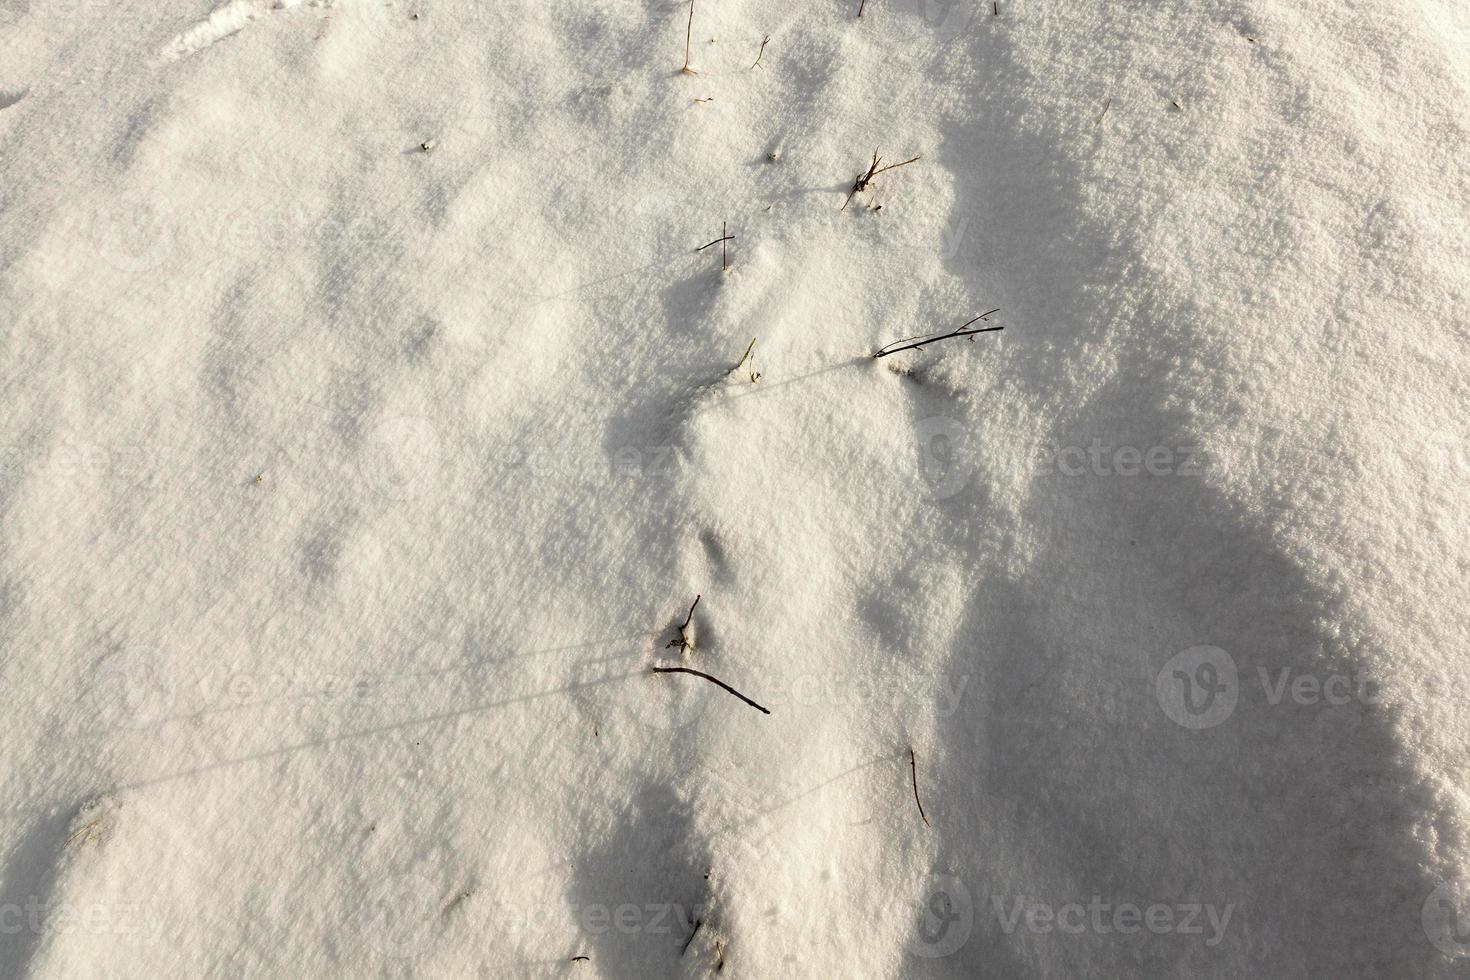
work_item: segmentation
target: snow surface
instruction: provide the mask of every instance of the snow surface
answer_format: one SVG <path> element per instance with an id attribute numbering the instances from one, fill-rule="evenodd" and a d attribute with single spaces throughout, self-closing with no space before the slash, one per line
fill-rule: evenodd
<path id="1" fill-rule="evenodd" d="M 681 73 L 689 6 L 667 0 L 226 0 L 0 0 L 0 331 L 5 344 L 0 476 L 1 975 L 51 977 L 663 977 L 1003 977 L 1445 977 L 1470 975 L 1466 691 L 1467 240 L 1470 9 L 1457 0 L 999 0 L 820 1 L 695 0 L 690 74 Z M 1002 330 L 874 360 L 885 342 L 949 330 L 990 309 Z M 704 670 L 771 710 L 766 716 L 692 674 L 649 672 L 656 663 Z M 841 206 L 876 149 L 896 168 Z M 669 648 L 696 594 L 689 649 Z M 708 243 L 729 225 L 728 272 Z"/>

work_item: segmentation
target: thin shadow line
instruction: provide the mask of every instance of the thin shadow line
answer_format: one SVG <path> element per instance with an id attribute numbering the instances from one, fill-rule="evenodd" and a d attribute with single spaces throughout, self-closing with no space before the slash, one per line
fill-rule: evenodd
<path id="1" fill-rule="evenodd" d="M 264 751 L 131 783 L 117 785 L 104 792 L 113 793 L 148 788 L 190 776 L 198 775 L 231 767 L 278 757 L 300 751 L 393 732 L 431 723 L 440 722 L 500 707 L 566 693 L 607 683 L 645 675 L 642 671 L 616 675 L 548 691 L 405 720 L 396 723 Z"/>
<path id="2" fill-rule="evenodd" d="M 872 767 L 887 761 L 905 758 L 906 752 L 900 752 L 890 756 L 881 756 L 859 764 L 847 770 L 832 776 L 786 800 L 763 810 L 758 811 L 745 819 L 733 821 L 719 828 L 715 833 L 723 834 L 748 825 L 779 810 L 789 807 L 824 788 L 858 771 Z"/>

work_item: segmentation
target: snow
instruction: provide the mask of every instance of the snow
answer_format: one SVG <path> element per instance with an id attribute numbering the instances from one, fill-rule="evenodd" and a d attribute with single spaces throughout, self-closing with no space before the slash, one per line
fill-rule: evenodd
<path id="1" fill-rule="evenodd" d="M 48 977 L 236 976 L 653 977 L 963 977 L 1462 977 L 1467 865 L 1466 507 L 1470 12 L 1450 0 L 1150 2 L 868 0 L 867 4 L 697 0 L 684 74 L 685 3 L 366 0 L 123 2 L 0 0 L 0 312 L 7 412 L 0 419 L 0 697 L 10 723 L 1 751 L 0 975 Z M 989 310 L 1003 330 L 873 359 L 884 343 L 949 331 Z M 876 150 L 891 169 L 842 206 Z M 705 671 L 771 711 L 766 716 L 702 678 L 652 665 Z M 669 647 L 697 594 L 688 650 Z"/>

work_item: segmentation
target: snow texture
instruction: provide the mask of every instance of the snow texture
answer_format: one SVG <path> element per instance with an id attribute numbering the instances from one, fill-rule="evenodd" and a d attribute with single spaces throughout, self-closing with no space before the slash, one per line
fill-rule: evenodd
<path id="1" fill-rule="evenodd" d="M 0 975 L 19 977 L 698 977 L 901 978 L 1458 977 L 1470 958 L 1466 640 L 1470 9 L 1456 0 L 866 1 L 695 0 L 603 0 L 179 0 L 0 0 L 0 333 L 4 346 L 0 529 Z M 873 359 L 891 340 L 948 331 L 989 310 L 997 331 Z M 702 678 L 652 665 L 705 671 L 770 710 L 766 716 Z M 842 205 L 877 150 L 890 169 Z"/>

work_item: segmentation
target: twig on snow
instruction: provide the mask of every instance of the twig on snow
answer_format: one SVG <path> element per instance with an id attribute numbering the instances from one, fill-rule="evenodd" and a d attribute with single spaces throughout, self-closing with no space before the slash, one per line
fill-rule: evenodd
<path id="1" fill-rule="evenodd" d="M 702 678 L 715 684 L 741 700 L 765 714 L 770 715 L 770 711 L 753 700 L 742 694 L 729 685 L 706 673 L 688 667 L 665 667 L 653 666 L 650 671 L 658 673 L 669 673 L 674 672 L 687 673 Z"/>
<path id="2" fill-rule="evenodd" d="M 692 22 L 694 11 L 694 0 L 690 0 L 690 8 L 688 22 L 686 29 L 686 52 L 685 61 L 681 71 L 687 74 L 693 74 L 698 73 L 689 65 L 690 53 L 690 48 L 692 33 Z"/>
<path id="3" fill-rule="evenodd" d="M 923 350 L 923 345 L 951 338 L 970 336 L 981 333 L 1004 330 L 1003 325 L 993 325 L 971 330 L 966 328 L 977 322 L 986 321 L 989 316 L 1000 311 L 996 309 L 977 317 L 951 332 L 923 338 L 906 338 L 887 345 L 873 354 L 874 359 L 910 349 Z"/>
<path id="4" fill-rule="evenodd" d="M 910 752 L 911 760 L 911 770 L 914 796 L 922 820 L 927 827 L 931 826 L 922 806 L 919 793 L 917 781 L 916 762 L 916 755 L 914 750 L 911 746 Z"/>
<path id="5" fill-rule="evenodd" d="M 728 269 L 727 249 L 726 242 L 734 240 L 734 236 L 728 235 L 727 228 L 727 223 L 722 223 L 722 236 L 719 238 L 694 250 L 698 253 L 716 244 L 722 244 L 722 272 Z"/>
<path id="6" fill-rule="evenodd" d="M 855 195 L 866 190 L 873 179 L 881 173 L 916 162 L 922 157 L 916 156 L 903 162 L 880 167 L 881 160 L 876 149 L 871 164 L 867 171 L 857 176 L 854 185 L 840 210 L 845 210 Z"/>
<path id="7" fill-rule="evenodd" d="M 743 356 L 737 364 L 730 369 L 729 373 L 734 373 L 749 361 L 750 367 L 748 373 L 751 383 L 756 383 L 762 375 L 754 369 L 753 358 L 752 354 L 757 338 L 753 337 Z"/>
<path id="8" fill-rule="evenodd" d="M 703 595 L 696 595 L 696 599 L 692 603 L 684 622 L 679 628 L 679 636 L 667 643 L 665 649 L 676 648 L 683 650 L 692 649 L 694 645 L 689 639 L 687 631 L 694 611 Z"/>
<path id="9" fill-rule="evenodd" d="M 760 65 L 764 50 L 770 39 L 770 35 L 765 35 L 761 43 L 757 58 L 751 67 L 751 71 Z"/>
<path id="10" fill-rule="evenodd" d="M 693 922 L 693 929 L 681 949 L 681 957 L 684 955 L 698 933 L 702 925 L 702 918 Z"/>

